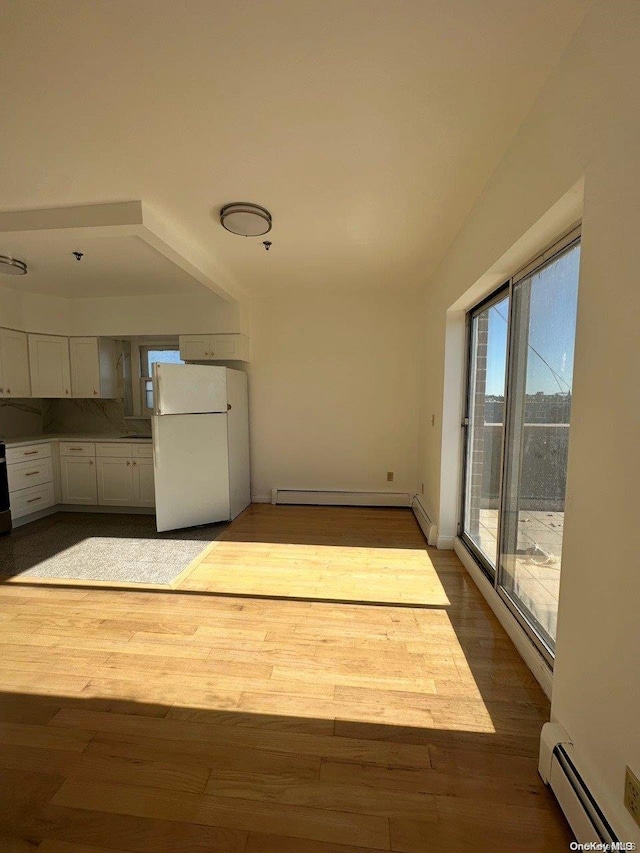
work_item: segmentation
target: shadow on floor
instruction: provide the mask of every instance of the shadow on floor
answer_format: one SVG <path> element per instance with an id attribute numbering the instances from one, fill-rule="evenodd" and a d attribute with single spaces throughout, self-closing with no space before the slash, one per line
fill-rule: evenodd
<path id="1" fill-rule="evenodd" d="M 428 850 L 456 853 L 553 853 L 567 849 L 572 838 L 552 796 L 537 777 L 532 739 L 516 737 L 523 724 L 504 721 L 494 734 L 328 718 L 249 713 L 107 699 L 0 693 L 0 724 L 14 739 L 0 751 L 0 841 L 7 852 L 28 853 L 46 839 L 56 851 L 73 851 L 80 845 L 110 846 L 133 853 L 211 853 L 307 853 L 373 853 L 373 849 L 419 853 Z"/>
<path id="2" fill-rule="evenodd" d="M 407 507 L 374 507 L 258 504 L 254 502 L 236 519 L 222 538 L 228 541 L 298 545 L 324 545 L 389 549 L 412 549 L 424 545 L 424 538 L 416 523 L 412 510 Z M 411 518 L 414 523 L 408 526 L 402 519 Z"/>

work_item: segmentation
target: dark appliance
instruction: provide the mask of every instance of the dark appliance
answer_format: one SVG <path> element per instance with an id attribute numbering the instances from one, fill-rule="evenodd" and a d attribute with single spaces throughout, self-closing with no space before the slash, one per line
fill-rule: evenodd
<path id="1" fill-rule="evenodd" d="M 9 498 L 9 491 L 7 471 L 6 450 L 5 443 L 0 441 L 0 535 L 11 533 L 12 525 Z"/>

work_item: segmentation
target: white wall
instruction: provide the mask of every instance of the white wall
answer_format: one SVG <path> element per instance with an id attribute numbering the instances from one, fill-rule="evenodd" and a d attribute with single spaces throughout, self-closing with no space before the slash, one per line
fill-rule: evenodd
<path id="1" fill-rule="evenodd" d="M 420 300 L 415 292 L 344 293 L 328 290 L 318 293 L 293 293 L 236 304 L 225 302 L 212 294 L 63 300 L 0 289 L 0 325 L 56 334 L 126 336 L 245 331 L 251 338 L 250 392 L 252 441 L 252 478 L 254 495 L 267 500 L 273 487 L 416 492 L 420 315 Z M 386 471 L 394 471 L 394 483 L 387 483 Z"/>
<path id="2" fill-rule="evenodd" d="M 78 299 L 70 300 L 71 335 L 131 336 L 198 333 L 207 332 L 241 332 L 240 309 L 237 303 L 226 302 L 213 294 L 198 294 L 168 295 L 162 296 Z"/>
<path id="3" fill-rule="evenodd" d="M 22 293 L 17 289 L 0 286 L 0 326 L 43 333 L 60 334 L 68 334 L 69 322 L 69 301 L 61 298 L 27 293 Z"/>
<path id="4" fill-rule="evenodd" d="M 17 289 L 0 286 L 0 326 L 40 333 L 72 335 L 132 336 L 213 332 L 247 332 L 249 327 L 248 304 L 229 303 L 211 293 L 193 294 L 135 297 L 70 299 L 21 292 Z"/>
<path id="5" fill-rule="evenodd" d="M 594 5 L 574 41 L 552 75 L 538 101 L 445 257 L 426 294 L 424 372 L 422 383 L 419 479 L 425 482 L 425 502 L 436 520 L 442 516 L 441 452 L 443 437 L 445 322 L 447 312 L 503 258 L 583 175 L 585 179 L 583 238 L 567 500 L 552 715 L 572 736 L 585 777 L 620 837 L 640 844 L 640 831 L 622 804 L 625 764 L 640 775 L 640 561 L 637 535 L 638 507 L 640 397 L 638 387 L 640 295 L 638 249 L 640 223 L 640 5 L 630 0 L 612 0 Z M 436 427 L 430 427 L 430 412 L 436 412 Z M 445 422 L 444 432 L 453 428 L 450 420 Z"/>
<path id="6" fill-rule="evenodd" d="M 252 309 L 252 362 L 250 370 L 252 489 L 254 496 L 268 497 L 272 488 L 295 488 L 391 491 L 415 491 L 417 440 L 417 402 L 419 359 L 419 301 L 415 294 L 368 293 L 348 294 L 328 291 L 322 293 L 291 295 L 253 300 Z M 394 471 L 394 483 L 386 483 L 386 471 Z"/>

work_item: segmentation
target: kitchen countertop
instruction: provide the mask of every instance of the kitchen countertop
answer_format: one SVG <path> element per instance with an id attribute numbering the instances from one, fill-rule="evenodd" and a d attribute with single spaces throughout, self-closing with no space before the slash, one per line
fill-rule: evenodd
<path id="1" fill-rule="evenodd" d="M 153 439 L 132 435 L 125 438 L 117 434 L 80 434 L 76 433 L 72 434 L 53 433 L 51 434 L 43 434 L 32 436 L 23 436 L 1 439 L 7 447 L 34 444 L 45 443 L 53 441 L 81 441 L 98 443 L 103 442 L 132 443 L 150 443 Z"/>

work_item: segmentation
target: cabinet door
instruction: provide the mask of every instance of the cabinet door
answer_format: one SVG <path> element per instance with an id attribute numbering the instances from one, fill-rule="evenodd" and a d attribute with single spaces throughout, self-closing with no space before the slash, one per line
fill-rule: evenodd
<path id="1" fill-rule="evenodd" d="M 100 384 L 98 339 L 94 337 L 73 337 L 69 339 L 72 396 L 76 398 L 87 398 L 100 397 Z"/>
<path id="2" fill-rule="evenodd" d="M 151 507 L 155 506 L 154 471 L 154 464 L 152 458 L 137 458 L 133 460 L 134 500 L 136 505 Z"/>
<path id="3" fill-rule="evenodd" d="M 62 456 L 60 460 L 60 464 L 62 495 L 62 502 L 68 504 L 74 504 L 97 505 L 97 497 L 96 468 L 94 458 L 68 457 Z"/>
<path id="4" fill-rule="evenodd" d="M 27 337 L 26 333 L 7 329 L 0 329 L 0 393 L 7 397 L 14 397 L 25 398 L 31 396 L 31 385 L 29 371 L 29 363 Z"/>
<path id="5" fill-rule="evenodd" d="M 43 335 L 28 335 L 32 392 L 32 396 L 40 398 L 70 398 L 70 376 L 69 341 L 67 337 Z"/>
<path id="6" fill-rule="evenodd" d="M 210 335 L 185 335 L 179 337 L 180 356 L 183 361 L 200 361 L 209 359 L 212 355 L 210 349 Z"/>
<path id="7" fill-rule="evenodd" d="M 131 459 L 111 457 L 97 458 L 98 504 L 103 505 L 128 506 L 134 505 L 133 468 Z"/>
<path id="8" fill-rule="evenodd" d="M 249 340 L 247 336 L 237 333 L 232 334 L 216 334 L 210 336 L 209 357 L 216 360 L 233 361 L 249 361 Z"/>
<path id="9" fill-rule="evenodd" d="M 227 360 L 234 360 L 240 357 L 240 335 L 210 335 L 210 356 L 216 359 Z"/>

